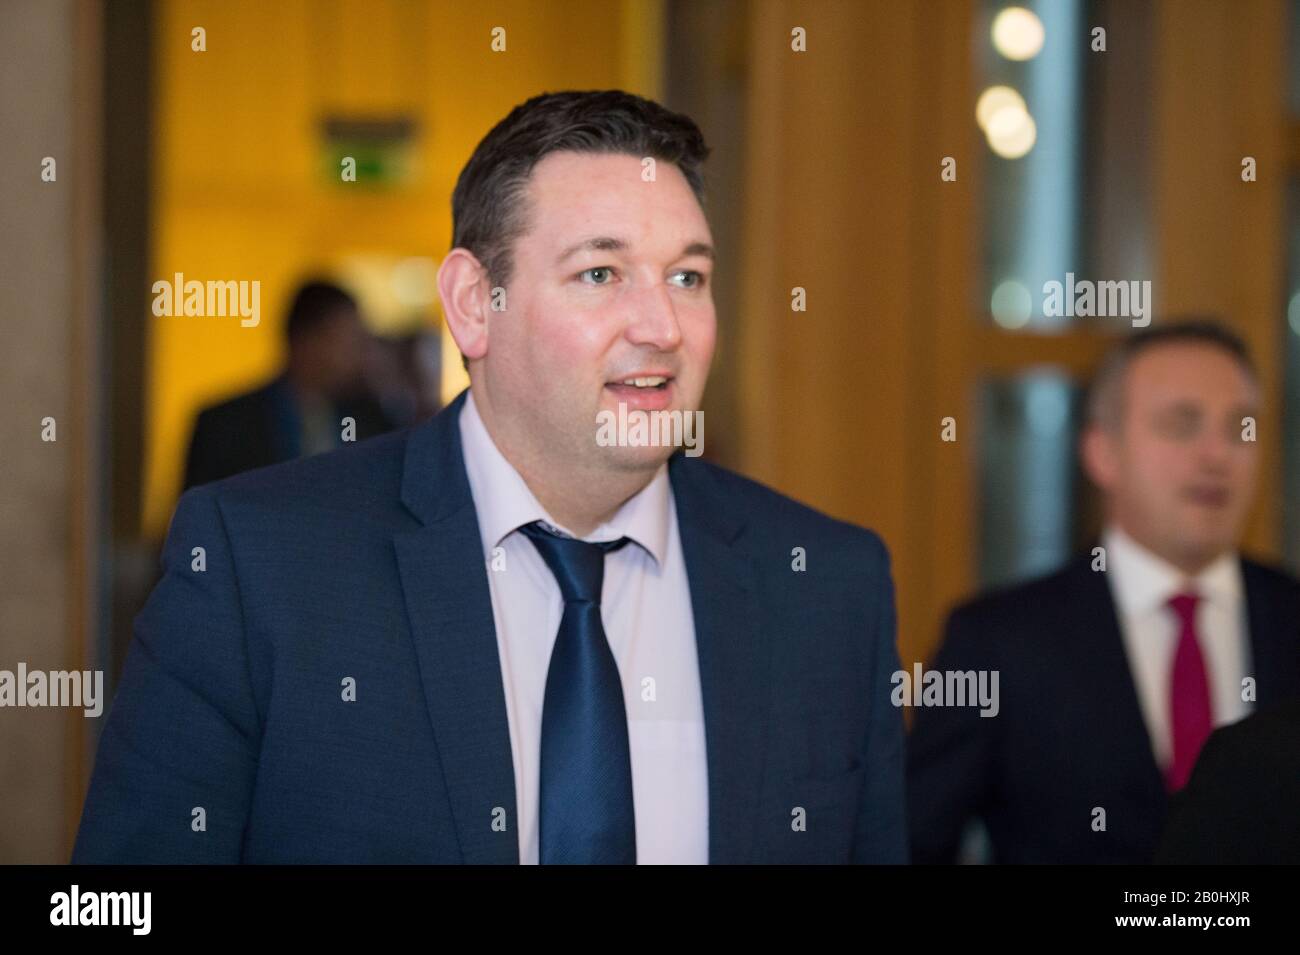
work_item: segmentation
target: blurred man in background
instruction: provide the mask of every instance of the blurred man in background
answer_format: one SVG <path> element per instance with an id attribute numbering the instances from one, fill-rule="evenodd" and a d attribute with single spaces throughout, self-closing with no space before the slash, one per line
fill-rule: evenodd
<path id="1" fill-rule="evenodd" d="M 1252 495 L 1259 454 L 1252 436 L 1260 404 L 1259 382 L 1242 340 L 1215 324 L 1194 323 L 1149 330 L 1129 337 L 1106 359 L 1092 389 L 1081 447 L 1085 469 L 1105 499 L 1103 545 L 1055 574 L 974 600 L 952 613 L 933 670 L 1000 672 L 1001 701 L 995 718 L 963 707 L 918 707 L 909 753 L 909 811 L 914 861 L 951 861 L 969 820 L 982 818 L 997 862 L 1150 862 L 1165 816 L 1167 794 L 1182 788 L 1212 728 L 1246 717 L 1252 706 L 1300 695 L 1300 581 L 1239 556 L 1236 546 Z"/>
<path id="2" fill-rule="evenodd" d="M 350 440 L 360 441 L 392 429 L 393 423 L 367 388 L 363 372 L 369 336 L 354 298 L 340 287 L 320 280 L 304 283 L 294 297 L 286 324 L 288 355 L 285 370 L 265 386 L 203 410 L 198 417 L 187 456 L 184 489 L 260 467 L 341 447 L 344 442 L 345 418 L 352 418 L 356 429 Z"/>
<path id="3" fill-rule="evenodd" d="M 428 420 L 441 409 L 441 339 L 437 333 L 422 323 L 402 334 L 374 338 L 368 372 L 372 390 L 394 427 L 406 427 Z"/>

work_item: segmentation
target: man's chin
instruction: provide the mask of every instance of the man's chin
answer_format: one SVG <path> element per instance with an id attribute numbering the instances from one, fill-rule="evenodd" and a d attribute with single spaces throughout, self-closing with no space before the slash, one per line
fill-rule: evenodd
<path id="1" fill-rule="evenodd" d="M 656 469 L 680 449 L 693 457 L 702 451 L 704 436 L 703 412 L 672 407 L 649 411 L 625 406 L 616 410 L 602 406 L 596 416 L 594 437 L 598 459 L 606 466 L 623 470 Z"/>
<path id="2" fill-rule="evenodd" d="M 1183 561 L 1184 565 L 1195 565 L 1203 569 L 1224 554 L 1235 550 L 1237 545 L 1236 538 L 1221 528 L 1209 528 L 1201 527 L 1190 533 L 1185 533 L 1179 543 L 1179 549 L 1184 556 Z"/>
<path id="3" fill-rule="evenodd" d="M 677 449 L 673 447 L 656 446 L 636 447 L 615 447 L 597 448 L 601 460 L 609 469 L 630 472 L 652 472 L 660 467 Z"/>
<path id="4" fill-rule="evenodd" d="M 1188 539 L 1206 549 L 1228 549 L 1234 544 L 1244 518 L 1237 508 L 1218 507 L 1214 508 L 1195 507 L 1185 517 L 1185 526 L 1188 530 Z"/>

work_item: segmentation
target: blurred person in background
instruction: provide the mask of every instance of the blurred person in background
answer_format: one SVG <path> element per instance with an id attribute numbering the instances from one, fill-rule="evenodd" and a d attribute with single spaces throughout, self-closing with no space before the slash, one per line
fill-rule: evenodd
<path id="1" fill-rule="evenodd" d="M 441 342 L 439 336 L 422 325 L 396 337 L 377 337 L 373 339 L 367 369 L 367 377 L 382 408 L 395 427 L 404 427 L 420 423 L 432 417 L 441 407 Z"/>
<path id="2" fill-rule="evenodd" d="M 1168 794 L 1182 789 L 1210 731 L 1245 717 L 1255 702 L 1265 706 L 1300 694 L 1300 581 L 1238 555 L 1238 543 L 1254 487 L 1259 451 L 1249 432 L 1260 410 L 1260 385 L 1243 341 L 1217 324 L 1197 322 L 1133 333 L 1106 358 L 1092 388 L 1081 448 L 1085 470 L 1104 496 L 1104 546 L 1044 578 L 980 597 L 952 612 L 932 669 L 940 671 L 998 671 L 1001 697 L 997 716 L 984 717 L 973 707 L 918 707 L 909 745 L 909 818 L 914 862 L 953 861 L 967 823 L 979 817 L 987 828 L 994 861 L 1018 863 L 1095 862 L 1140 863 L 1152 861 L 1164 820 Z"/>
<path id="3" fill-rule="evenodd" d="M 285 368 L 275 379 L 259 388 L 203 410 L 197 418 L 186 461 L 184 489 L 260 467 L 331 450 L 344 445 L 344 417 L 354 419 L 356 442 L 388 431 L 395 425 L 366 385 L 364 370 L 369 336 L 354 298 L 340 287 L 323 281 L 309 281 L 301 286 L 293 299 L 286 325 L 288 356 Z"/>

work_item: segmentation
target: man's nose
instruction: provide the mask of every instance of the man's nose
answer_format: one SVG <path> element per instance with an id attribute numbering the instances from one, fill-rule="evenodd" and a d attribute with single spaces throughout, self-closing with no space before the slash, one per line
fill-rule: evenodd
<path id="1" fill-rule="evenodd" d="M 681 341 L 681 330 L 669 291 L 665 286 L 657 284 L 637 291 L 629 305 L 631 309 L 626 336 L 632 344 L 651 346 L 662 351 L 669 351 L 677 348 Z"/>
<path id="2" fill-rule="evenodd" d="M 1216 468 L 1226 468 L 1230 462 L 1231 456 L 1241 443 L 1241 437 L 1229 426 L 1224 428 L 1206 428 L 1198 444 L 1198 450 L 1203 463 Z"/>

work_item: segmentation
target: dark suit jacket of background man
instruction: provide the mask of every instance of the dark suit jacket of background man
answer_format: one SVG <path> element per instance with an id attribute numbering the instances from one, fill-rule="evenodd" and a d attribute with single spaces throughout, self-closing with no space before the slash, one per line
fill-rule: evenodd
<path id="1" fill-rule="evenodd" d="M 1300 864 L 1300 701 L 1261 710 L 1242 720 L 1217 729 L 1207 741 L 1187 786 L 1171 798 L 1169 814 L 1156 861 L 1161 864 Z"/>
<path id="2" fill-rule="evenodd" d="M 287 378 L 282 375 L 263 386 L 203 409 L 197 417 L 186 456 L 183 485 L 186 489 L 254 469 L 294 459 L 300 455 L 298 430 L 300 422 Z M 392 423 L 378 402 L 368 395 L 360 394 L 336 404 L 340 433 L 342 417 L 352 417 L 356 423 L 356 443 L 391 430 Z"/>
<path id="3" fill-rule="evenodd" d="M 185 493 L 173 518 L 163 558 L 165 575 L 138 619 L 123 677 L 105 726 L 73 856 L 73 862 L 517 863 L 512 758 L 485 560 L 462 457 L 458 421 L 464 395 L 431 422 L 343 450 L 246 474 Z M 888 554 L 876 534 L 828 518 L 737 475 L 678 453 L 669 465 L 694 613 L 706 731 L 710 862 L 906 862 L 902 712 L 890 703 L 891 675 L 898 668 Z M 206 572 L 190 570 L 195 546 L 206 547 Z M 791 570 L 794 547 L 806 549 L 807 570 Z M 206 832 L 191 831 L 194 807 L 205 809 Z M 356 702 L 342 702 L 341 683 L 355 678 Z M 507 831 L 493 830 L 494 808 L 506 809 Z"/>
<path id="4" fill-rule="evenodd" d="M 1153 859 L 1164 822 L 1167 798 L 1162 777 L 1155 760 L 1125 650 L 1118 617 L 1105 574 L 1091 570 L 1091 558 L 1084 556 L 1052 575 L 978 598 L 952 612 L 940 651 L 931 666 L 937 670 L 999 669 L 1000 713 L 982 718 L 975 709 L 917 707 L 908 746 L 908 796 L 913 862 L 953 861 L 965 822 L 976 815 L 985 819 L 996 862 L 1150 863 Z M 1300 581 L 1245 559 L 1241 562 L 1258 707 L 1300 695 Z M 1105 832 L 1091 828 L 1095 807 L 1105 809 Z"/>

